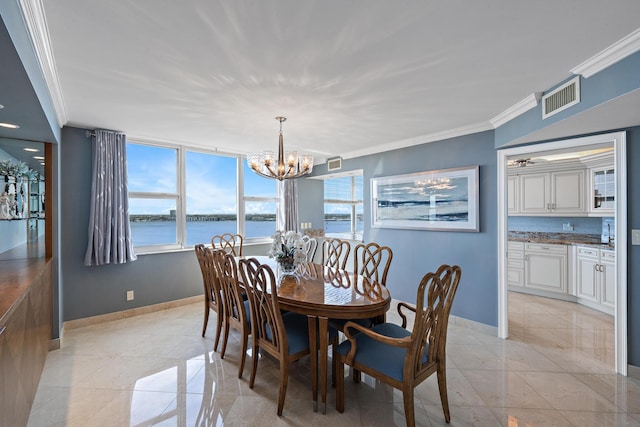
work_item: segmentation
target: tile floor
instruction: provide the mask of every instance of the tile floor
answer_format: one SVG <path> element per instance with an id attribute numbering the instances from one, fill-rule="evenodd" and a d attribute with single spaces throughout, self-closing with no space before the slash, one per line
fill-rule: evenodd
<path id="1" fill-rule="evenodd" d="M 330 388 L 326 414 L 312 412 L 308 357 L 292 365 L 283 417 L 276 416 L 278 365 L 267 357 L 261 359 L 254 390 L 248 388 L 248 368 L 241 380 L 237 378 L 239 342 L 233 331 L 225 360 L 212 350 L 215 319 L 210 320 L 207 336 L 201 339 L 202 305 L 193 304 L 163 311 L 66 331 L 62 349 L 49 353 L 29 421 L 29 426 L 219 426 L 265 426 L 280 425 L 321 426 L 405 426 L 401 394 L 364 376 L 361 384 L 346 381 L 346 409 L 342 415 L 335 410 L 335 392 Z M 448 341 L 448 386 L 453 426 L 640 426 L 640 382 L 614 374 L 613 321 L 611 317 L 571 303 L 512 293 L 509 306 L 511 339 L 503 340 L 457 325 L 450 325 Z M 445 426 L 434 375 L 417 388 L 415 399 L 417 426 Z"/>

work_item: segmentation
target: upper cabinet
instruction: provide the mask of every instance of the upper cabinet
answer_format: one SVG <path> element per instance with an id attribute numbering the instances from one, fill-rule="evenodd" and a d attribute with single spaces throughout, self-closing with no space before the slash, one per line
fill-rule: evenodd
<path id="1" fill-rule="evenodd" d="M 515 167 L 509 169 L 507 180 L 507 202 L 509 215 L 532 216 L 612 216 L 615 211 L 615 201 L 616 181 L 613 163 L 613 152 L 609 151 L 577 159 L 547 163 L 540 165 L 531 161 L 526 167 Z"/>
<path id="2" fill-rule="evenodd" d="M 560 215 L 570 215 L 574 216 L 585 215 L 587 211 L 585 200 L 585 170 L 572 170 L 557 172 L 531 173 L 521 174 L 509 177 L 509 196 L 511 196 L 511 186 L 513 186 L 514 202 L 509 201 L 510 214 L 555 216 Z"/>

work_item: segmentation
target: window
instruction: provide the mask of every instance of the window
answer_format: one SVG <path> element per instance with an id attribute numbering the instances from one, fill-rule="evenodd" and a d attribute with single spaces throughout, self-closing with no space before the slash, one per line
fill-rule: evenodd
<path id="1" fill-rule="evenodd" d="M 279 206 L 278 188 L 277 182 L 272 179 L 264 178 L 252 172 L 245 160 L 243 173 L 244 189 L 243 197 L 244 205 L 244 237 L 251 238 L 274 235 L 277 228 L 277 213 Z"/>
<path id="2" fill-rule="evenodd" d="M 241 233 L 248 239 L 270 238 L 276 228 L 276 215 L 278 204 L 277 181 L 256 176 L 246 165 L 246 161 L 237 156 L 228 156 L 174 147 L 127 142 L 129 206 L 133 244 L 137 251 L 144 252 L 180 249 L 193 246 L 198 243 L 209 243 L 212 235 L 226 233 Z"/>
<path id="3" fill-rule="evenodd" d="M 324 179 L 324 226 L 326 235 L 341 235 L 352 238 L 355 237 L 363 232 L 363 180 L 361 171 L 356 175 L 352 175 Z"/>

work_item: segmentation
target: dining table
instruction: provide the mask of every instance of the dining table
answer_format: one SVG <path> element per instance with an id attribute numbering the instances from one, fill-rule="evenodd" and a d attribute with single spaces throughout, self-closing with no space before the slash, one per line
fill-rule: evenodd
<path id="1" fill-rule="evenodd" d="M 337 269 L 314 263 L 303 263 L 298 265 L 294 275 L 285 275 L 280 272 L 275 260 L 266 256 L 255 257 L 260 263 L 269 265 L 273 270 L 278 281 L 277 288 L 280 309 L 306 315 L 308 319 L 310 354 L 311 381 L 314 411 L 318 412 L 318 376 L 319 376 L 322 411 L 326 413 L 328 347 L 329 319 L 348 319 L 383 318 L 390 306 L 391 297 L 387 288 L 378 283 L 351 271 Z M 252 258 L 246 255 L 242 258 Z"/>

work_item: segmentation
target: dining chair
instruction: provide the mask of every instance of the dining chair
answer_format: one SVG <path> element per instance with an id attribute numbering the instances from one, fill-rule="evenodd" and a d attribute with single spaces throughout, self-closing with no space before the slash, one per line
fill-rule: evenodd
<path id="1" fill-rule="evenodd" d="M 348 241 L 335 238 L 328 238 L 323 241 L 322 246 L 322 264 L 325 266 L 340 269 L 345 269 L 351 247 Z"/>
<path id="2" fill-rule="evenodd" d="M 364 277 L 375 283 L 386 287 L 386 280 L 393 256 L 392 250 L 387 246 L 382 246 L 374 242 L 368 243 L 361 243 L 356 246 L 354 250 L 354 274 Z M 371 327 L 376 321 L 380 323 L 384 322 L 384 318 L 379 319 L 368 318 L 364 319 L 353 319 L 354 322 L 366 327 Z M 330 322 L 332 326 L 343 332 L 344 324 L 349 320 L 341 319 L 331 319 Z"/>
<path id="3" fill-rule="evenodd" d="M 337 353 L 338 361 L 337 366 L 336 409 L 340 412 L 344 412 L 344 364 L 348 365 L 374 378 L 402 391 L 407 426 L 415 426 L 414 401 L 414 388 L 435 372 L 437 375 L 440 397 L 446 422 L 450 422 L 446 380 L 446 344 L 448 321 L 453 300 L 460 281 L 461 271 L 459 266 L 442 265 L 435 273 L 427 273 L 422 279 L 418 288 L 415 308 L 403 302 L 398 303 L 397 309 L 402 319 L 402 326 L 390 323 L 378 324 L 369 329 L 352 322 L 345 323 L 346 340 L 338 346 Z M 415 317 L 412 329 L 407 331 L 407 317 L 403 309 L 413 312 Z"/>
<path id="4" fill-rule="evenodd" d="M 214 351 L 217 351 L 220 336 L 224 317 L 224 309 L 220 286 L 218 279 L 214 258 L 212 250 L 203 244 L 196 244 L 195 251 L 200 267 L 203 278 L 204 292 L 204 320 L 202 332 L 202 337 L 204 337 L 208 323 L 210 310 L 216 312 L 217 323 L 216 328 L 216 332 L 214 344 Z"/>
<path id="5" fill-rule="evenodd" d="M 257 355 L 259 351 L 265 352 L 278 360 L 280 365 L 279 393 L 277 411 L 278 416 L 282 415 L 287 388 L 290 363 L 310 354 L 308 322 L 305 315 L 289 312 L 282 314 L 279 305 L 277 294 L 277 281 L 271 268 L 267 265 L 261 264 L 254 258 L 240 260 L 239 266 L 251 305 L 252 317 L 252 343 L 253 361 L 249 387 L 253 389 L 257 368 L 258 359 Z"/>
<path id="6" fill-rule="evenodd" d="M 239 281 L 237 264 L 235 258 L 232 254 L 227 254 L 223 249 L 218 249 L 213 251 L 216 266 L 222 295 L 224 302 L 224 332 L 220 357 L 224 359 L 227 346 L 230 327 L 241 333 L 241 342 L 242 346 L 240 358 L 240 364 L 238 374 L 238 378 L 242 378 L 248 346 L 248 337 L 251 333 L 251 312 L 249 302 L 243 298 L 243 291 Z"/>
<path id="7" fill-rule="evenodd" d="M 303 235 L 302 239 L 304 243 L 304 251 L 306 254 L 306 262 L 313 262 L 314 260 L 318 245 L 318 241 L 314 238 L 307 235 Z"/>
<path id="8" fill-rule="evenodd" d="M 214 249 L 224 249 L 227 253 L 231 253 L 235 256 L 242 256 L 243 244 L 243 237 L 238 234 L 224 233 L 224 234 L 212 236 L 211 240 L 211 244 Z"/>

